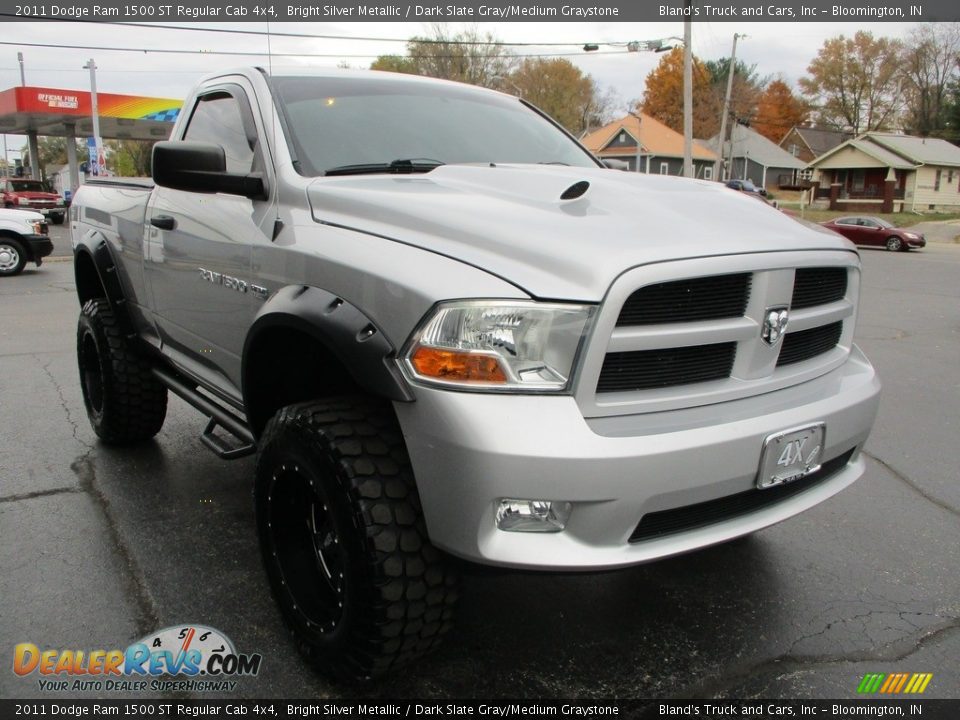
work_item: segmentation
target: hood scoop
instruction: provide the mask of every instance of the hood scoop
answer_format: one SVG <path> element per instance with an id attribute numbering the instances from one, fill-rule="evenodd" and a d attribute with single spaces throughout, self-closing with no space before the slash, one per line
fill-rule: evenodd
<path id="1" fill-rule="evenodd" d="M 586 193 L 590 187 L 590 183 L 584 180 L 575 183 L 569 187 L 560 195 L 560 199 L 566 201 L 578 199 Z"/>

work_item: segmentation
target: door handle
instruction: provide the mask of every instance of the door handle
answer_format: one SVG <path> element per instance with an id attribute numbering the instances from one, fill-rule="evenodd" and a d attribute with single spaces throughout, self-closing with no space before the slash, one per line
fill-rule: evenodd
<path id="1" fill-rule="evenodd" d="M 175 219 L 173 217 L 165 215 L 152 216 L 150 220 L 150 224 L 158 228 L 166 230 L 173 230 L 176 225 Z"/>

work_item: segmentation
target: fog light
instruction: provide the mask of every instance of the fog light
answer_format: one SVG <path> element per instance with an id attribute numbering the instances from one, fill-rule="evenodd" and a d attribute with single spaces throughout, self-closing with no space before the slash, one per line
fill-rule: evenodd
<path id="1" fill-rule="evenodd" d="M 570 515 L 572 507 L 570 502 L 541 500 L 502 499 L 497 510 L 496 519 L 496 524 L 499 530 L 515 532 L 537 532 L 550 533 L 559 532 L 563 530 Z"/>

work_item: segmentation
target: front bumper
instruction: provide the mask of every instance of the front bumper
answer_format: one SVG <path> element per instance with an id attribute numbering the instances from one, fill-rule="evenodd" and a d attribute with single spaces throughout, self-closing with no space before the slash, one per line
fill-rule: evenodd
<path id="1" fill-rule="evenodd" d="M 52 240 L 46 235 L 24 235 L 23 238 L 26 244 L 30 259 L 38 265 L 41 265 L 43 258 L 51 254 L 54 248 Z"/>
<path id="2" fill-rule="evenodd" d="M 877 411 L 880 383 L 867 359 L 855 347 L 846 363 L 819 378 L 782 390 L 735 401 L 674 411 L 586 420 L 573 397 L 564 396 L 496 395 L 416 387 L 416 402 L 395 404 L 414 469 L 429 534 L 435 546 L 468 560 L 500 566 L 562 570 L 610 568 L 645 562 L 718 543 L 776 523 L 820 503 L 855 481 L 865 470 L 859 451 L 868 435 Z M 830 477 L 771 506 L 692 529 L 634 543 L 628 541 L 644 514 L 696 504 L 753 489 L 764 439 L 771 433 L 816 422 L 826 423 L 823 463 L 854 450 L 849 462 Z M 495 527 L 495 509 L 502 498 L 537 499 L 572 502 L 573 511 L 564 531 L 552 534 L 504 532 Z"/>
<path id="3" fill-rule="evenodd" d="M 17 205 L 15 209 L 26 210 L 39 213 L 47 217 L 52 215 L 57 216 L 65 216 L 67 209 L 65 206 L 56 206 L 52 207 L 48 206 L 40 207 L 35 207 L 27 205 Z"/>
<path id="4" fill-rule="evenodd" d="M 905 238 L 906 245 L 911 248 L 922 248 L 926 246 L 926 239 L 922 237 L 918 239 Z"/>

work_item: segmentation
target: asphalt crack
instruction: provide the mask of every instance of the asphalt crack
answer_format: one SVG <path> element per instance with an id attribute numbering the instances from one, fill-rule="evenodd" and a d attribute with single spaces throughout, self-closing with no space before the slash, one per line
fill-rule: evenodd
<path id="1" fill-rule="evenodd" d="M 49 368 L 53 361 L 53 358 L 45 364 L 41 364 L 41 368 L 50 381 L 58 395 L 61 407 L 65 415 L 67 421 L 71 427 L 73 439 L 81 446 L 88 449 L 84 457 L 89 456 L 93 449 L 93 445 L 80 437 L 79 432 L 79 425 L 74 419 L 71 411 L 63 391 L 62 387 Z M 34 358 L 39 363 L 43 361 L 34 354 Z"/>
<path id="2" fill-rule="evenodd" d="M 21 501 L 61 494 L 82 493 L 84 489 L 74 486 L 69 486 L 19 494 L 0 497 L 0 503 L 16 502 Z"/>
<path id="3" fill-rule="evenodd" d="M 75 459 L 70 468 L 77 475 L 81 488 L 91 496 L 100 508 L 104 516 L 112 544 L 128 572 L 124 578 L 128 597 L 132 599 L 135 609 L 135 621 L 139 638 L 159 627 L 159 614 L 155 600 L 149 590 L 146 577 L 133 555 L 116 522 L 110 501 L 98 485 L 94 465 L 88 453 Z"/>
<path id="4" fill-rule="evenodd" d="M 139 636 L 143 636 L 159 627 L 159 613 L 154 599 L 148 589 L 145 575 L 136 560 L 121 532 L 111 507 L 110 500 L 98 485 L 92 457 L 96 446 L 81 437 L 79 424 L 74 418 L 62 387 L 50 369 L 53 359 L 40 366 L 57 392 L 61 408 L 72 431 L 72 437 L 79 446 L 85 448 L 85 452 L 76 458 L 70 465 L 79 482 L 79 489 L 60 489 L 27 494 L 23 496 L 12 496 L 8 499 L 0 497 L 0 501 L 10 501 L 60 492 L 84 492 L 91 496 L 103 514 L 113 548 L 128 571 L 124 579 L 125 590 L 134 607 L 134 620 Z"/>
<path id="5" fill-rule="evenodd" d="M 895 477 L 916 493 L 929 502 L 942 509 L 960 518 L 960 510 L 951 506 L 946 502 L 927 492 L 903 473 L 890 464 L 869 452 L 863 451 L 863 455 L 871 459 L 889 472 Z"/>
<path id="6" fill-rule="evenodd" d="M 739 683 L 774 674 L 779 675 L 822 667 L 868 662 L 894 663 L 903 661 L 921 650 L 927 645 L 960 630 L 960 618 L 954 617 L 927 629 L 922 634 L 909 636 L 888 643 L 871 651 L 846 654 L 795 656 L 788 653 L 771 659 L 758 660 L 734 669 L 722 677 L 696 683 L 685 688 L 675 695 L 673 699 L 689 699 L 707 697 L 716 697 L 728 690 L 734 690 Z"/>

